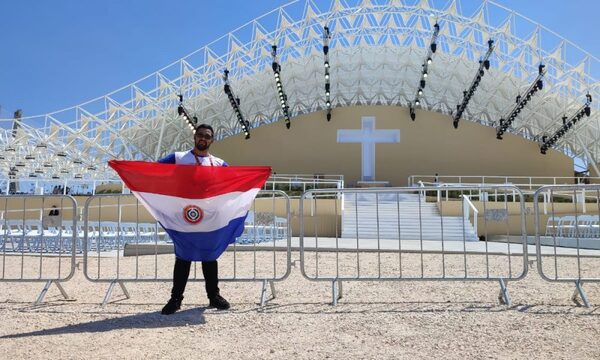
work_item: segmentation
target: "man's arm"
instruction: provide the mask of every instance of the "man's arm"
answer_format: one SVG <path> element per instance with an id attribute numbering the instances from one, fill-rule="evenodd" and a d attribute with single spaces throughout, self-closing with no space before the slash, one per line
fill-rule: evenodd
<path id="1" fill-rule="evenodd" d="M 170 154 L 165 157 L 158 160 L 159 163 L 171 164 L 175 164 L 176 163 L 175 154 L 173 153 L 171 154 Z"/>

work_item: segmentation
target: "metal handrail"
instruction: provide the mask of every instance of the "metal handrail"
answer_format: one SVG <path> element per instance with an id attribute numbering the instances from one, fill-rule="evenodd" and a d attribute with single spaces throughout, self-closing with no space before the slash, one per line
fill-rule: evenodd
<path id="1" fill-rule="evenodd" d="M 466 218 L 467 221 L 470 221 L 469 210 L 469 206 L 473 211 L 473 226 L 475 234 L 478 234 L 477 230 L 478 214 L 479 211 L 471 201 L 468 196 L 463 194 L 461 197 L 464 199 L 463 206 L 463 213 Z"/>
<path id="2" fill-rule="evenodd" d="M 532 189 L 536 189 L 542 186 L 551 185 L 574 185 L 570 182 L 577 180 L 579 185 L 583 179 L 600 181 L 600 177 L 555 177 L 533 176 L 506 176 L 502 175 L 494 176 L 485 176 L 469 175 L 465 176 L 435 175 L 410 175 L 408 178 L 408 186 L 416 186 L 416 184 L 425 183 L 435 184 L 452 183 L 459 186 L 464 185 L 477 185 L 510 184 L 521 188 L 526 187 Z M 472 182 L 465 182 L 473 179 L 480 179 L 480 181 Z M 552 180 L 552 183 L 546 182 L 536 182 L 544 180 Z M 515 180 L 526 180 L 521 183 L 515 183 Z M 497 179 L 502 179 L 503 182 L 498 182 Z"/>
<path id="3" fill-rule="evenodd" d="M 68 195 L 73 194 L 75 188 L 75 195 L 83 195 L 92 196 L 97 194 L 96 190 L 99 185 L 111 184 L 118 184 L 120 188 L 120 193 L 128 193 L 128 190 L 121 180 L 109 179 L 73 179 L 65 180 L 38 178 L 24 178 L 14 179 L 0 178 L 0 189 L 4 185 L 0 193 L 10 196 L 11 184 L 16 184 L 12 187 L 17 193 L 22 195 L 33 194 L 49 194 L 49 189 L 53 186 L 60 186 L 60 194 Z M 303 192 L 310 188 L 321 188 L 321 185 L 332 185 L 326 187 L 344 188 L 344 184 L 343 175 L 294 174 L 278 174 L 270 177 L 267 181 L 264 187 L 265 190 L 276 190 L 276 185 L 281 184 L 288 184 L 290 192 L 293 186 L 300 186 Z M 82 193 L 76 187 L 87 185 L 86 191 Z M 27 184 L 31 185 L 31 189 L 24 189 L 19 184 Z M 70 194 L 67 194 L 67 188 L 71 188 Z"/>

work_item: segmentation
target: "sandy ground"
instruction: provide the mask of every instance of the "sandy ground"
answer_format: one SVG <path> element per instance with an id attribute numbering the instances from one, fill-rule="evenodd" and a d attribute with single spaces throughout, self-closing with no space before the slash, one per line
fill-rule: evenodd
<path id="1" fill-rule="evenodd" d="M 63 359 L 112 358 L 167 358 L 278 359 L 363 358 L 372 359 L 423 358 L 462 359 L 466 358 L 551 359 L 574 358 L 599 359 L 600 351 L 600 285 L 586 283 L 585 288 L 593 305 L 590 309 L 578 306 L 569 300 L 574 288 L 573 284 L 555 284 L 542 281 L 533 267 L 525 280 L 508 283 L 513 306 L 500 305 L 497 298 L 499 289 L 497 282 L 451 282 L 385 281 L 343 282 L 343 297 L 336 307 L 331 306 L 331 283 L 304 280 L 297 261 L 288 279 L 275 284 L 277 296 L 262 309 L 258 304 L 261 285 L 256 282 L 237 283 L 221 282 L 221 292 L 232 304 L 232 310 L 220 312 L 207 306 L 202 282 L 189 283 L 182 310 L 172 316 L 161 316 L 160 310 L 168 298 L 171 284 L 164 282 L 126 284 L 132 299 L 125 299 L 119 288 L 115 288 L 112 302 L 104 307 L 99 306 L 108 287 L 108 283 L 94 283 L 86 280 L 81 269 L 63 286 L 76 301 L 63 301 L 58 290 L 53 285 L 41 306 L 32 305 L 44 283 L 0 283 L 0 358 L 59 358 Z M 151 264 L 158 264 L 157 274 L 170 274 L 173 257 L 164 255 L 158 263 L 151 256 L 141 267 L 153 273 Z M 404 271 L 420 272 L 420 256 L 403 258 Z M 356 259 L 352 254 L 342 254 L 342 272 L 354 273 Z M 364 256 L 359 263 L 364 272 L 378 268 L 377 256 Z M 243 256 L 238 259 L 239 268 L 254 269 L 253 257 Z M 460 271 L 463 258 L 448 258 L 448 270 Z M 231 261 L 224 258 L 220 269 L 225 278 L 231 274 Z M 393 274 L 394 259 L 381 263 L 383 274 Z M 480 260 L 468 265 L 476 273 L 485 273 Z M 307 259 L 307 273 L 314 274 L 315 259 Z M 320 263 L 323 271 L 334 271 L 324 257 Z M 490 262 L 493 271 L 503 272 L 500 263 Z M 441 268 L 427 263 L 424 269 L 434 272 Z M 102 265 L 114 265 L 114 259 L 102 259 Z M 522 270 L 518 263 L 513 270 L 517 273 Z M 299 259 L 299 253 L 292 253 L 292 259 Z M 278 266 L 277 275 L 285 273 Z M 50 270 L 56 263 L 48 263 Z"/>

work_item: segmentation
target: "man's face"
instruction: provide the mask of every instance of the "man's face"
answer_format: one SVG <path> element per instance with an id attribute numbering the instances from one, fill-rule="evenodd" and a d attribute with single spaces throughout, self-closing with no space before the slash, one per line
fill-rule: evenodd
<path id="1" fill-rule="evenodd" d="M 201 129 L 196 130 L 194 137 L 195 142 L 195 146 L 199 151 L 203 151 L 208 150 L 213 141 L 213 136 L 212 132 L 208 129 L 201 128 Z"/>

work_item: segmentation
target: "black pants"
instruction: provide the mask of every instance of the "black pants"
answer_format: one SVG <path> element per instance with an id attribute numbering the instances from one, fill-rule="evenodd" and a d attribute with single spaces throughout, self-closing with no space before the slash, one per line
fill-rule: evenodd
<path id="1" fill-rule="evenodd" d="M 173 286 L 171 296 L 175 298 L 179 298 L 183 296 L 188 279 L 191 265 L 191 261 L 176 258 L 173 277 Z M 218 281 L 218 264 L 216 260 L 214 261 L 202 261 L 202 269 L 205 280 L 205 286 L 207 295 L 209 300 L 219 294 Z"/>

